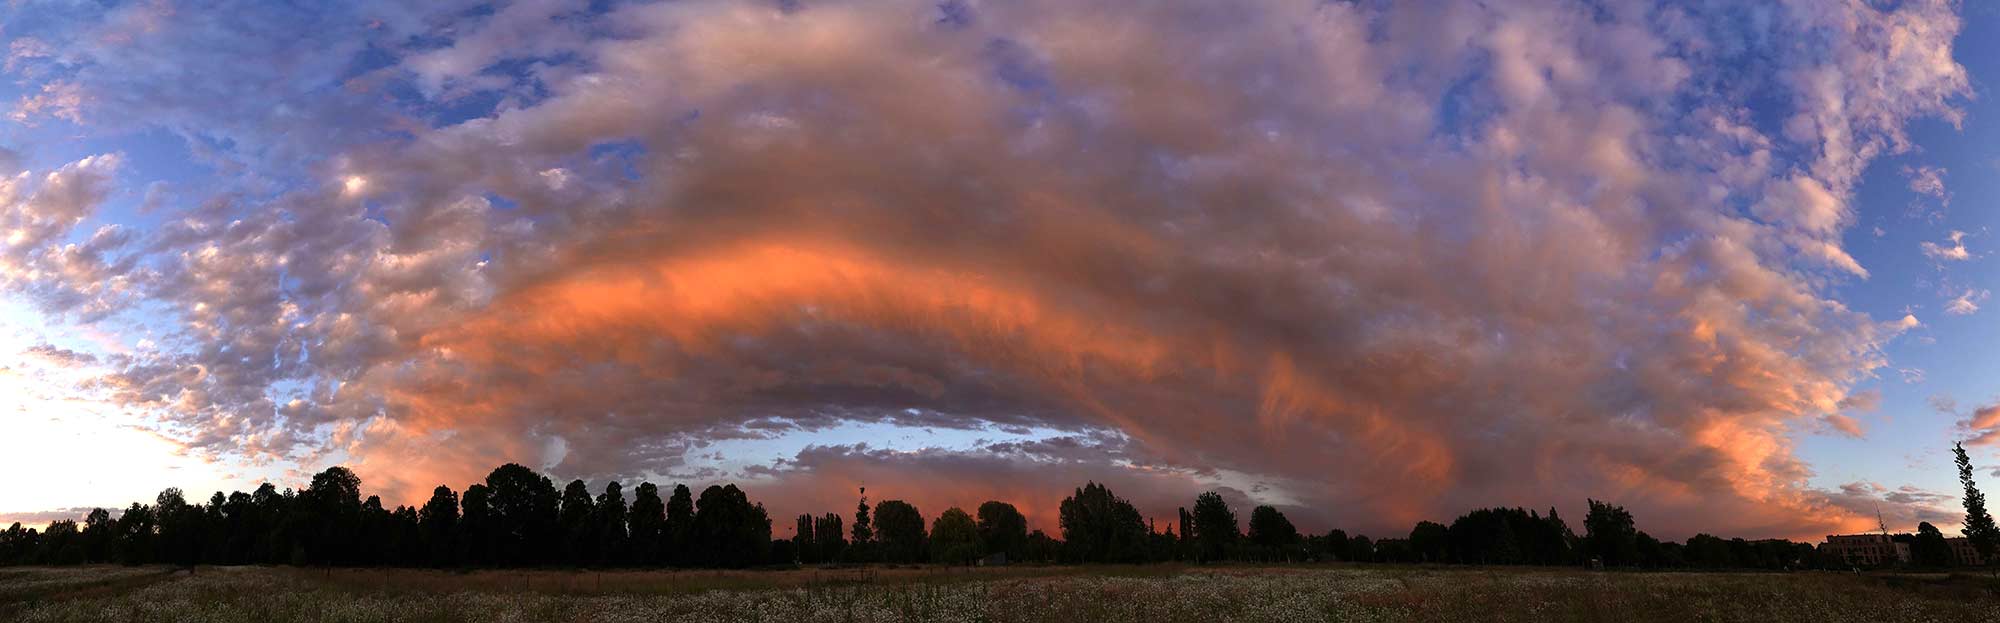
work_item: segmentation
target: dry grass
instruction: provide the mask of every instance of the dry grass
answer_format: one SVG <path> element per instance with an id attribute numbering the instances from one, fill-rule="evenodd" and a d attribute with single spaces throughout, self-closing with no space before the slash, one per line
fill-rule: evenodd
<path id="1" fill-rule="evenodd" d="M 2000 585 L 1991 576 L 1671 573 L 1595 573 L 1566 570 L 1364 567 L 1144 567 L 1016 567 L 1000 569 L 897 569 L 724 572 L 650 572 L 488 571 L 465 573 L 406 570 L 319 570 L 272 568 L 205 569 L 116 592 L 88 589 L 77 595 L 45 594 L 9 616 L 27 622 L 112 621 L 318 622 L 629 621 L 941 621 L 1033 622 L 1048 621 L 1598 621 L 1624 623 L 1700 621 L 2000 621 Z"/>
<path id="2" fill-rule="evenodd" d="M 132 581 L 167 574 L 166 569 L 108 566 L 80 566 L 51 568 L 16 568 L 0 567 L 0 606 L 45 598 L 90 589 L 100 589 L 121 586 Z"/>
<path id="3" fill-rule="evenodd" d="M 777 570 L 499 570 L 447 571 L 423 569 L 320 569 L 274 568 L 269 571 L 339 590 L 405 593 L 493 592 L 568 595 L 674 595 L 720 590 L 754 590 L 819 588 L 856 585 L 895 586 L 914 584 L 939 584 L 1071 576 L 1160 577 L 1176 575 L 1189 568 L 1177 565 L 1111 565 L 1087 566 L 1019 565 L 1006 567 L 883 566 L 810 568 Z"/>

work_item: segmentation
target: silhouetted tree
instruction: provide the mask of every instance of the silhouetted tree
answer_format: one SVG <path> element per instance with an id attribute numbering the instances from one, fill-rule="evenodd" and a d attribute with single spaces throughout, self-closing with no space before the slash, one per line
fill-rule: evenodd
<path id="1" fill-rule="evenodd" d="M 1185 507 L 1177 507 L 1177 523 L 1179 539 L 1177 546 L 1177 558 L 1183 560 L 1192 560 L 1196 558 L 1195 545 L 1196 541 L 1191 537 L 1194 533 L 1193 518 Z"/>
<path id="2" fill-rule="evenodd" d="M 1962 502 L 1966 512 L 1961 531 L 1983 559 L 1992 560 L 1996 550 L 2000 548 L 2000 528 L 1986 509 L 1984 495 L 1977 487 L 1973 477 L 1973 467 L 1962 444 L 1954 444 L 1955 461 L 1964 491 Z"/>
<path id="3" fill-rule="evenodd" d="M 255 538 L 251 545 L 250 560 L 267 564 L 282 564 L 293 548 L 289 541 L 291 536 L 286 530 L 285 519 L 295 498 L 291 490 L 280 493 L 275 486 L 268 482 L 262 484 L 250 495 L 251 521 L 256 528 Z"/>
<path id="4" fill-rule="evenodd" d="M 1347 541 L 1347 560 L 1359 562 L 1374 562 L 1376 558 L 1375 546 L 1372 540 L 1364 535 L 1356 534 Z"/>
<path id="5" fill-rule="evenodd" d="M 230 548 L 226 511 L 228 497 L 218 490 L 212 494 L 207 503 L 200 510 L 200 537 L 201 547 L 200 560 L 202 564 L 215 565 L 232 564 L 229 558 Z M 79 543 L 85 542 L 80 531 L 79 536 Z"/>
<path id="6" fill-rule="evenodd" d="M 1053 562 L 1059 559 L 1064 546 L 1062 542 L 1051 537 L 1040 530 L 1034 530 L 1028 535 L 1027 560 L 1037 562 Z"/>
<path id="7" fill-rule="evenodd" d="M 1013 504 L 997 501 L 986 501 L 978 509 L 977 525 L 981 543 L 986 553 L 1002 553 L 1010 563 L 1025 560 L 1028 532 L 1026 519 Z"/>
<path id="8" fill-rule="evenodd" d="M 753 505 L 742 491 L 732 484 L 724 486 L 711 486 L 705 489 L 696 503 L 696 510 L 692 521 L 691 556 L 695 564 L 735 568 L 759 564 L 766 560 L 771 542 L 771 529 L 768 515 L 761 505 Z"/>
<path id="9" fill-rule="evenodd" d="M 71 565 L 84 563 L 80 530 L 74 520 L 59 520 L 50 524 L 41 534 L 40 542 L 36 544 L 38 552 L 33 558 L 40 564 L 51 565 Z"/>
<path id="10" fill-rule="evenodd" d="M 1417 562 L 1414 553 L 1407 539 L 1384 538 L 1374 542 L 1375 559 L 1381 562 L 1392 563 L 1404 563 Z"/>
<path id="11" fill-rule="evenodd" d="M 1449 547 L 1461 563 L 1476 564 L 1522 564 L 1533 560 L 1526 546 L 1534 540 L 1533 531 L 1541 521 L 1522 508 L 1489 508 L 1474 510 L 1456 519 L 1449 529 Z"/>
<path id="12" fill-rule="evenodd" d="M 997 551 L 1016 561 L 1133 562 L 1184 559 L 1295 559 L 1304 555 L 1353 561 L 1571 564 L 1585 554 L 1621 566 L 1791 569 L 1818 564 L 1812 545 L 1781 540 L 1722 539 L 1702 533 L 1683 543 L 1662 542 L 1637 529 L 1628 511 L 1591 499 L 1585 538 L 1579 540 L 1552 508 L 1546 516 L 1518 507 L 1473 510 L 1446 525 L 1420 521 L 1407 538 L 1372 540 L 1337 530 L 1303 539 L 1282 512 L 1268 505 L 1252 509 L 1247 540 L 1237 530 L 1234 513 L 1216 492 L 1203 493 L 1164 530 L 1155 529 L 1132 505 L 1093 481 L 1076 490 L 1059 505 L 1064 541 L 1027 529 L 1025 517 L 1011 504 L 989 500 L 973 515 L 952 507 L 927 526 L 917 508 L 898 500 L 858 505 L 856 516 L 865 519 L 876 553 L 850 557 L 842 514 L 799 515 L 794 538 L 772 540 L 768 513 L 734 485 L 710 486 L 697 499 L 682 485 L 665 501 L 656 486 L 644 482 L 628 507 L 621 483 L 611 482 L 594 498 L 580 479 L 558 493 L 551 480 L 526 467 L 504 465 L 459 495 L 440 485 L 424 505 L 387 508 L 378 496 L 360 497 L 360 479 L 344 467 L 327 468 L 301 491 L 283 490 L 264 482 L 252 494 L 216 492 L 199 505 L 188 502 L 177 488 L 164 491 L 149 504 L 134 503 L 120 515 L 95 508 L 80 521 L 61 519 L 40 530 L 17 525 L 0 532 L 0 564 L 61 564 L 92 563 L 414 565 L 671 564 L 732 567 L 840 560 L 965 563 Z M 1944 536 L 1926 522 L 1913 534 L 1896 535 L 1923 565 L 1943 565 L 1951 559 Z M 1971 516 L 1984 515 L 1983 497 L 1970 484 L 1970 461 L 1960 457 Z"/>
<path id="13" fill-rule="evenodd" d="M 333 466 L 314 476 L 295 509 L 295 525 L 299 526 L 306 562 L 310 564 L 351 564 L 357 551 L 356 538 L 362 501 L 360 494 L 360 479 L 352 471 L 340 466 Z M 163 528 L 168 515 L 177 512 L 167 508 L 168 504 L 163 503 L 158 506 Z"/>
<path id="14" fill-rule="evenodd" d="M 559 523 L 562 535 L 561 546 L 562 560 L 572 565 L 585 566 L 594 563 L 594 548 L 597 540 L 594 502 L 585 482 L 579 479 L 570 482 L 563 489 L 560 500 Z"/>
<path id="15" fill-rule="evenodd" d="M 1118 497 L 1104 485 L 1089 482 L 1059 504 L 1059 523 L 1071 560 L 1082 562 L 1140 562 L 1146 557 L 1147 533 L 1141 514 L 1127 501 Z"/>
<path id="16" fill-rule="evenodd" d="M 934 562 L 953 564 L 972 564 L 983 556 L 978 527 L 972 516 L 958 507 L 951 507 L 939 515 L 933 523 L 929 534 L 931 555 Z"/>
<path id="17" fill-rule="evenodd" d="M 642 482 L 636 489 L 634 499 L 629 510 L 628 524 L 632 555 L 631 562 L 643 566 L 657 565 L 663 561 L 663 549 L 665 545 L 666 504 L 659 496 L 657 486 L 649 482 Z"/>
<path id="18" fill-rule="evenodd" d="M 1688 563 L 1703 568 L 1726 568 L 1738 566 L 1728 541 L 1705 533 L 1700 533 L 1688 539 L 1683 551 Z"/>
<path id="19" fill-rule="evenodd" d="M 874 539 L 873 527 L 864 487 L 856 509 L 852 529 L 852 550 L 864 554 Z"/>
<path id="20" fill-rule="evenodd" d="M 1259 555 L 1278 560 L 1290 560 L 1294 558 L 1294 549 L 1300 537 L 1295 527 L 1283 514 L 1272 506 L 1260 505 L 1253 509 L 1249 524 L 1248 537 L 1251 542 L 1263 551 Z"/>
<path id="21" fill-rule="evenodd" d="M 627 528 L 629 510 L 620 483 L 613 481 L 607 484 L 595 502 L 596 515 L 593 519 L 596 529 L 598 540 L 596 548 L 598 564 L 615 565 L 630 564 L 629 539 Z"/>
<path id="22" fill-rule="evenodd" d="M 167 488 L 157 496 L 154 508 L 158 529 L 156 560 L 176 565 L 191 566 L 199 561 L 200 518 L 199 508 L 190 506 L 185 500 L 179 488 Z M 334 528 L 339 533 L 330 537 L 344 542 L 351 538 L 351 528 L 345 525 Z"/>
<path id="23" fill-rule="evenodd" d="M 664 542 L 664 554 L 662 558 L 665 562 L 678 565 L 692 564 L 690 553 L 694 531 L 695 505 L 690 489 L 685 485 L 677 484 L 666 504 L 666 518 L 662 531 Z"/>
<path id="24" fill-rule="evenodd" d="M 795 521 L 795 534 L 792 540 L 794 545 L 798 562 L 805 564 L 814 564 L 819 562 L 819 549 L 814 529 L 814 517 L 809 514 L 800 514 Z"/>
<path id="25" fill-rule="evenodd" d="M 491 501 L 491 489 L 485 484 L 473 484 L 468 486 L 461 498 L 461 513 L 456 547 L 460 550 L 456 559 L 476 565 L 492 564 L 497 562 L 494 547 L 497 542 L 495 521 Z"/>
<path id="26" fill-rule="evenodd" d="M 875 506 L 873 516 L 877 548 L 881 561 L 905 563 L 925 560 L 926 538 L 924 520 L 917 508 L 901 500 L 884 500 Z"/>
<path id="27" fill-rule="evenodd" d="M 1912 561 L 1918 565 L 1933 567 L 1943 567 L 1952 565 L 1952 556 L 1947 542 L 1941 531 L 1929 522 L 1921 522 L 1911 546 Z"/>
<path id="28" fill-rule="evenodd" d="M 1221 560 L 1240 537 L 1236 515 L 1217 492 L 1210 491 L 1200 494 L 1197 498 L 1192 512 L 1194 534 L 1193 538 L 1197 544 L 1197 561 Z"/>
<path id="29" fill-rule="evenodd" d="M 395 528 L 395 540 L 390 550 L 397 553 L 397 564 L 408 566 L 421 566 L 428 562 L 427 540 L 422 532 L 420 516 L 417 508 L 400 504 L 392 514 L 392 522 Z"/>
<path id="30" fill-rule="evenodd" d="M 1441 524 L 1428 521 L 1421 521 L 1412 530 L 1408 540 L 1413 557 L 1419 562 L 1444 562 L 1449 560 L 1450 529 Z"/>
<path id="31" fill-rule="evenodd" d="M 419 524 L 422 531 L 429 564 L 436 566 L 450 566 L 456 561 L 455 536 L 458 527 L 459 501 L 457 494 L 447 486 L 440 485 L 434 489 L 433 494 L 419 512 Z"/>
<path id="32" fill-rule="evenodd" d="M 1660 541 L 1643 531 L 1638 531 L 1634 538 L 1634 564 L 1642 567 L 1655 568 L 1665 566 L 1663 545 Z"/>
<path id="33" fill-rule="evenodd" d="M 776 539 L 770 542 L 767 564 L 774 565 L 792 565 L 798 562 L 798 551 L 796 539 Z"/>
<path id="34" fill-rule="evenodd" d="M 8 564 L 29 564 L 33 562 L 30 558 L 31 553 L 28 532 L 19 522 L 13 522 L 5 532 L 0 532 L 0 560 Z"/>
<path id="35" fill-rule="evenodd" d="M 1547 537 L 1550 541 L 1541 547 L 1553 554 L 1553 558 L 1544 562 L 1544 564 L 1575 564 L 1579 547 L 1579 540 L 1573 531 L 1559 515 L 1555 507 L 1551 506 L 1545 520 L 1547 527 Z"/>
<path id="36" fill-rule="evenodd" d="M 92 563 L 105 563 L 113 560 L 112 554 L 116 536 L 114 524 L 107 510 L 102 508 L 94 508 L 86 517 L 82 533 L 86 561 Z M 234 558 L 231 563 L 239 563 L 244 561 Z M 247 525 L 242 530 L 247 533 Z"/>
<path id="37" fill-rule="evenodd" d="M 490 499 L 494 562 L 505 565 L 533 565 L 550 561 L 553 557 L 553 546 L 558 544 L 560 497 L 551 479 L 519 464 L 509 463 L 488 473 L 485 484 L 491 490 Z"/>
<path id="38" fill-rule="evenodd" d="M 1343 529 L 1333 529 L 1322 539 L 1325 556 L 1338 560 L 1348 560 L 1348 546 L 1349 536 Z"/>
<path id="39" fill-rule="evenodd" d="M 1683 551 L 1684 561 L 1672 560 L 1672 549 L 1661 543 L 1663 565 L 1670 566 L 1678 562 L 1690 562 L 1695 565 L 1718 568 L 1733 567 L 1746 568 L 1779 569 L 1796 567 L 1812 556 L 1811 546 L 1774 539 L 1751 541 L 1740 538 L 1724 539 L 1702 534 L 1690 539 Z M 1640 531 L 1639 538 L 1642 555 L 1649 536 Z M 1653 564 L 1642 560 L 1641 564 Z"/>
<path id="40" fill-rule="evenodd" d="M 225 495 L 219 492 L 211 498 L 209 506 L 205 509 L 204 564 L 225 565 L 250 564 L 249 553 L 256 530 L 250 523 L 252 510 L 249 495 L 238 490 Z M 106 556 L 111 546 L 109 539 L 111 534 L 108 510 L 105 515 L 103 527 L 94 533 L 91 524 L 91 516 L 104 509 L 96 509 L 86 517 L 82 526 L 87 562 L 97 563 L 106 562 Z M 96 542 L 95 534 L 103 534 L 104 540 Z"/>
<path id="41" fill-rule="evenodd" d="M 398 532 L 392 512 L 385 509 L 379 497 L 371 495 L 363 501 L 355 523 L 352 558 L 346 563 L 369 566 L 395 564 L 399 554 L 391 550 Z"/>
<path id="42" fill-rule="evenodd" d="M 1636 563 L 1636 530 L 1632 515 L 1623 508 L 1591 499 L 1588 503 L 1589 511 L 1585 519 L 1586 535 L 1584 539 L 1588 553 L 1597 557 L 1607 566 L 1631 565 Z"/>
<path id="43" fill-rule="evenodd" d="M 1676 542 L 1667 541 L 1660 544 L 1661 567 L 1684 567 L 1688 565 L 1686 558 L 1684 544 Z M 1813 551 L 1813 547 L 1807 544 L 1806 548 L 1809 558 Z"/>
<path id="44" fill-rule="evenodd" d="M 1165 530 L 1155 531 L 1154 523 L 1149 517 L 1147 528 L 1146 561 L 1159 562 L 1176 560 L 1180 557 L 1179 539 L 1171 524 Z"/>
<path id="45" fill-rule="evenodd" d="M 844 536 L 843 519 L 841 515 L 834 513 L 827 513 L 814 522 L 814 532 L 818 549 L 818 559 L 826 563 L 841 560 L 847 548 L 847 543 Z"/>
<path id="46" fill-rule="evenodd" d="M 157 525 L 153 507 L 135 502 L 120 516 L 119 529 L 121 536 L 120 560 L 129 565 L 149 564 L 155 562 Z M 304 564 L 303 555 L 294 564 Z"/>

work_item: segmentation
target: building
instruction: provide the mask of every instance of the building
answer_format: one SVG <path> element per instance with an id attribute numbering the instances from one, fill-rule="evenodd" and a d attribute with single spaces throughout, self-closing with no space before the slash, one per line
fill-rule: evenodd
<path id="1" fill-rule="evenodd" d="M 1947 537 L 1945 540 L 1951 552 L 1953 564 L 1957 566 L 1980 566 L 1984 564 L 1984 560 L 1968 538 L 1964 537 Z"/>
<path id="2" fill-rule="evenodd" d="M 1911 559 L 1909 544 L 1896 542 L 1887 534 L 1859 534 L 1855 535 L 1828 535 L 1825 542 L 1818 547 L 1821 555 L 1833 560 L 1860 567 L 1875 567 L 1909 563 Z"/>

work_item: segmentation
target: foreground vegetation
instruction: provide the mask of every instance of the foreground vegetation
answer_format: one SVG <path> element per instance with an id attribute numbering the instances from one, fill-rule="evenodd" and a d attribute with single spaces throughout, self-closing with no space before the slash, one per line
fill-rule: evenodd
<path id="1" fill-rule="evenodd" d="M 1087 564 L 1255 562 L 1455 563 L 1473 565 L 1602 566 L 1653 569 L 1844 569 L 1858 561 L 1831 558 L 1808 544 L 1779 539 L 1750 540 L 1698 534 L 1683 543 L 1654 539 L 1624 507 L 1591 499 L 1578 534 L 1559 514 L 1516 507 L 1475 509 L 1446 524 L 1421 520 L 1406 535 L 1372 538 L 1335 528 L 1322 533 L 1301 532 L 1279 509 L 1266 505 L 1251 508 L 1246 521 L 1215 491 L 1203 493 L 1158 531 L 1132 504 L 1103 485 L 1088 482 L 1060 500 L 1056 533 L 1030 530 L 1026 517 L 1011 503 L 990 499 L 969 512 L 954 506 L 928 519 L 922 510 L 902 500 L 858 501 L 851 517 L 834 512 L 798 515 L 790 538 L 773 538 L 773 521 L 763 506 L 734 485 L 709 486 L 697 496 L 690 487 L 640 483 L 630 504 L 620 482 L 607 482 L 598 496 L 580 479 L 558 489 L 551 478 L 519 464 L 506 464 L 459 493 L 441 485 L 423 506 L 387 508 L 378 496 L 362 496 L 359 476 L 339 465 L 322 471 L 303 490 L 282 490 L 267 482 L 251 493 L 212 494 L 205 505 L 191 502 L 177 489 L 164 490 L 151 505 L 136 502 L 118 514 L 95 508 L 82 521 L 59 520 L 40 530 L 15 524 L 0 532 L 0 565 L 129 564 L 475 568 L 579 567 L 624 569 L 701 568 L 928 562 L 970 565 L 980 560 Z M 1926 522 L 1915 535 L 1901 535 L 1921 567 L 1940 568 L 1957 563 L 1941 532 Z M 1968 486 L 1969 509 L 1982 499 Z M 1976 541 L 1990 557 L 1992 543 Z"/>
<path id="2" fill-rule="evenodd" d="M 8 579 L 32 581 L 43 574 L 73 584 L 99 572 L 125 581 L 0 601 L 0 618 L 35 623 L 86 621 L 338 622 L 637 621 L 1385 621 L 1990 621 L 2000 604 L 2000 585 L 1986 575 L 1864 575 L 1825 573 L 1658 573 L 1559 571 L 1517 568 L 1413 567 L 1151 567 L 1054 567 L 645 572 L 493 571 L 462 573 L 417 570 L 244 567 L 187 570 L 110 568 L 14 569 Z"/>

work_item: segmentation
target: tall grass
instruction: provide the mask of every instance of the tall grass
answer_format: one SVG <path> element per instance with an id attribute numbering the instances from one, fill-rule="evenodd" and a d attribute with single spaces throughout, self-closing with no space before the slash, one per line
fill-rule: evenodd
<path id="1" fill-rule="evenodd" d="M 257 568 L 207 569 L 119 593 L 50 599 L 17 613 L 22 622 L 118 621 L 311 622 L 498 622 L 531 621 L 651 622 L 655 621 L 988 622 L 1118 621 L 1170 623 L 1200 621 L 1598 621 L 1624 623 L 1703 621 L 1993 621 L 2000 612 L 2000 588 L 1984 576 L 1860 576 L 1835 574 L 1609 573 L 1504 569 L 1428 568 L 1084 568 L 979 570 L 887 569 L 827 582 L 827 572 L 623 572 L 592 579 L 589 572 L 400 572 L 326 571 Z"/>

